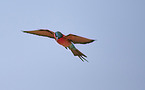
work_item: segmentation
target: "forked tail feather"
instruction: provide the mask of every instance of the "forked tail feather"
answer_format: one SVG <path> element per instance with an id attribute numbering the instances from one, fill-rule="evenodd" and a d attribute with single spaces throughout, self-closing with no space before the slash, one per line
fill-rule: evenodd
<path id="1" fill-rule="evenodd" d="M 83 53 L 78 50 L 79 49 L 69 47 L 69 48 L 72 52 L 74 55 L 74 56 L 78 56 L 84 63 L 84 60 L 88 62 L 85 58 L 87 58 L 87 56 L 83 54 Z"/>

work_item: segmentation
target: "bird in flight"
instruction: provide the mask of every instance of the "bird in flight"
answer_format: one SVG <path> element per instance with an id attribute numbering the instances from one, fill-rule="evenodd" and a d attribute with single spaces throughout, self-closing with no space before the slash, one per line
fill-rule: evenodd
<path id="1" fill-rule="evenodd" d="M 74 45 L 75 44 L 85 44 L 90 43 L 96 40 L 86 38 L 84 37 L 79 36 L 72 34 L 66 35 L 66 36 L 60 32 L 59 31 L 55 32 L 51 31 L 47 29 L 38 29 L 40 30 L 27 31 L 23 31 L 23 32 L 32 34 L 36 35 L 43 36 L 55 39 L 57 42 L 59 44 L 63 46 L 67 49 L 68 48 L 71 50 L 74 55 L 74 56 L 78 56 L 84 63 L 84 60 L 88 62 L 86 59 L 88 57 L 85 55 L 77 49 Z"/>

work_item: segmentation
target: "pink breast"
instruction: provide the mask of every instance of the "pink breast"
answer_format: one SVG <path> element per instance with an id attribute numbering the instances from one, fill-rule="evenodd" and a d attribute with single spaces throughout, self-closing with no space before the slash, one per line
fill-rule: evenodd
<path id="1" fill-rule="evenodd" d="M 68 40 L 62 37 L 63 38 L 58 39 L 57 41 L 59 44 L 65 46 L 63 47 L 67 47 L 71 45 L 71 42 Z"/>

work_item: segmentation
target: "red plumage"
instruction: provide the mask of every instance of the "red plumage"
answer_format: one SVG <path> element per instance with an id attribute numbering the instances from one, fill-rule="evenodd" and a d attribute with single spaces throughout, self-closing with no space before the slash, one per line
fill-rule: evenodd
<path id="1" fill-rule="evenodd" d="M 88 62 L 84 57 L 88 57 L 85 55 L 76 48 L 73 44 L 73 43 L 76 44 L 85 44 L 93 42 L 95 40 L 90 39 L 75 35 L 71 34 L 70 34 L 66 36 L 59 32 L 53 33 L 55 32 L 45 29 L 41 29 L 39 30 L 27 31 L 23 31 L 23 32 L 37 35 L 42 36 L 51 37 L 49 38 L 54 38 L 58 43 L 66 48 L 68 47 L 70 49 L 74 55 L 74 56 L 78 56 L 83 62 L 84 60 Z M 60 37 L 59 38 L 55 36 L 56 33 L 60 33 L 58 34 L 62 36 Z"/>

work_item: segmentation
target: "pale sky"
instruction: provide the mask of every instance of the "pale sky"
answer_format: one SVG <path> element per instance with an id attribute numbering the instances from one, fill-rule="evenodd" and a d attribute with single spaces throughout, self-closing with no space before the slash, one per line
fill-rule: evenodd
<path id="1" fill-rule="evenodd" d="M 0 39 L 1 42 L 0 47 L 0 90 L 145 90 L 145 22 L 145 0 L 22 0 L 1 0 L 0 5 L 0 27 L 1 32 Z M 89 57 L 87 59 L 90 63 L 83 62 L 77 57 L 73 56 L 70 50 L 67 50 L 56 42 L 56 41 L 50 38 L 27 34 L 22 32 L 24 30 L 35 30 L 41 28 L 48 29 L 54 31 L 54 32 L 59 31 L 66 35 L 71 33 L 77 35 L 97 40 L 93 43 L 82 45 L 80 44 L 74 45 L 82 52 Z"/>

